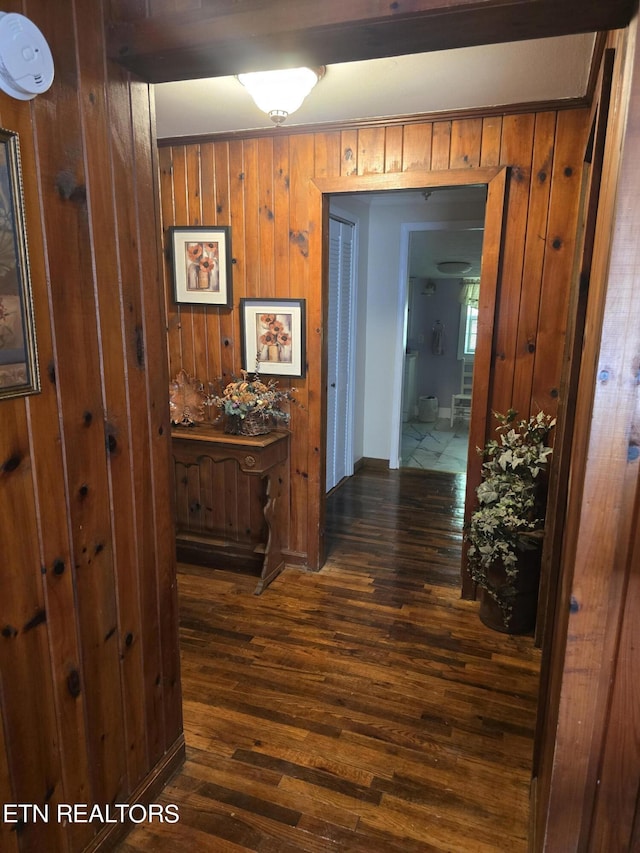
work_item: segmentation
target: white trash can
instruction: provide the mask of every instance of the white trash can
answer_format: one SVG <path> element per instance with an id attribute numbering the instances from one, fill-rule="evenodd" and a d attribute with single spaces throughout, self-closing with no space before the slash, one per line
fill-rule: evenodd
<path id="1" fill-rule="evenodd" d="M 419 399 L 418 411 L 419 409 L 419 420 L 422 422 L 431 423 L 437 420 L 439 407 L 437 397 L 433 396 L 421 396 Z"/>

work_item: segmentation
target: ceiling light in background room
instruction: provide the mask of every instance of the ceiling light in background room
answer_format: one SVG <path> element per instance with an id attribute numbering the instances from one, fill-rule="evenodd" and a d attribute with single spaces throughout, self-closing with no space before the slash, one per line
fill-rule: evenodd
<path id="1" fill-rule="evenodd" d="M 310 68 L 306 67 L 278 70 L 244 73 L 237 75 L 238 79 L 247 90 L 260 110 L 267 114 L 276 125 L 281 125 L 289 115 L 298 109 L 319 80 L 323 77 L 326 70 L 323 66 L 319 68 Z"/>
<path id="2" fill-rule="evenodd" d="M 472 264 L 466 261 L 444 261 L 437 264 L 437 268 L 440 273 L 447 275 L 456 275 L 461 276 L 468 272 L 471 268 Z"/>

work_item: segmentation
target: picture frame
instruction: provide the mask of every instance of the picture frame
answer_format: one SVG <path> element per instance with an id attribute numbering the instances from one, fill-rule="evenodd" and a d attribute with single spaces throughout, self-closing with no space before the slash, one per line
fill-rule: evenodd
<path id="1" fill-rule="evenodd" d="M 37 354 L 31 282 L 28 256 L 19 139 L 17 132 L 0 128 L 0 399 L 17 397 L 39 392 L 41 388 Z"/>
<path id="2" fill-rule="evenodd" d="M 230 308 L 232 304 L 232 273 L 231 230 L 229 226 L 173 226 L 168 229 L 174 284 L 174 298 L 177 303 L 198 304 L 226 308 Z"/>
<path id="3" fill-rule="evenodd" d="M 244 298 L 240 299 L 240 312 L 242 368 L 250 372 L 254 372 L 259 357 L 259 373 L 263 375 L 303 378 L 306 372 L 306 307 L 304 299 L 287 298 L 279 299 Z"/>

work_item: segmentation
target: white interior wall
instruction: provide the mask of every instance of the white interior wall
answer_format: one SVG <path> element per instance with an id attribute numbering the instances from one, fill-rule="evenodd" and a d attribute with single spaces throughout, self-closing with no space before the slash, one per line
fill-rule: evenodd
<path id="1" fill-rule="evenodd" d="M 363 455 L 370 458 L 389 459 L 391 443 L 392 407 L 397 329 L 397 294 L 400 259 L 400 235 L 403 222 L 424 221 L 426 208 L 425 204 L 408 204 L 402 200 L 402 196 L 397 196 L 399 204 L 388 204 L 372 205 L 370 214 L 366 325 L 366 352 Z"/>
<path id="2" fill-rule="evenodd" d="M 366 193 L 359 196 L 336 196 L 332 202 L 343 212 L 351 212 L 358 225 L 356 380 L 354 420 L 354 463 L 363 457 L 390 459 L 395 348 L 397 344 L 397 292 L 400 267 L 400 247 L 402 224 L 417 222 L 467 220 L 483 216 L 484 202 L 461 203 L 451 196 L 432 195 L 428 202 L 408 202 L 405 194 L 400 193 L 373 200 Z"/>

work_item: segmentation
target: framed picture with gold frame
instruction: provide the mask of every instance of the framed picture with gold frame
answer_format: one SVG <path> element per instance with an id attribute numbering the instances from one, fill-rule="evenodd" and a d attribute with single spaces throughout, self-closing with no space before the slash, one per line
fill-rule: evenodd
<path id="1" fill-rule="evenodd" d="M 18 133 L 0 128 L 0 399 L 30 394 L 40 391 L 40 380 L 38 368 L 31 285 L 24 214 L 23 188 Z"/>

